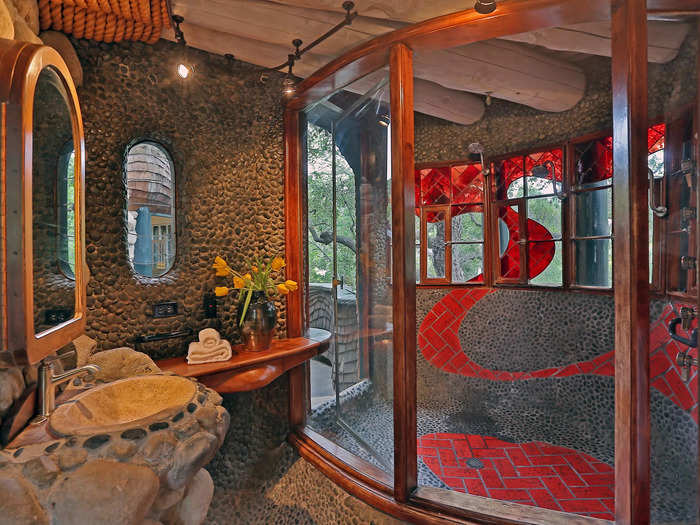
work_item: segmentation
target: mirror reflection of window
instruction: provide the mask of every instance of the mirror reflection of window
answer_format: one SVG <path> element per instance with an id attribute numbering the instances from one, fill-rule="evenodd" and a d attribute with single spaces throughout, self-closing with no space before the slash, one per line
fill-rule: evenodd
<path id="1" fill-rule="evenodd" d="M 175 173 L 171 157 L 162 145 L 152 141 L 139 141 L 128 148 L 125 164 L 127 191 L 127 237 L 128 259 L 133 269 L 137 274 L 148 277 L 160 277 L 172 268 L 175 257 Z"/>
<path id="2" fill-rule="evenodd" d="M 57 250 L 59 267 L 62 273 L 71 280 L 75 280 L 75 158 L 73 144 L 70 142 L 65 145 L 58 162 L 57 210 L 58 214 L 58 245 Z"/>

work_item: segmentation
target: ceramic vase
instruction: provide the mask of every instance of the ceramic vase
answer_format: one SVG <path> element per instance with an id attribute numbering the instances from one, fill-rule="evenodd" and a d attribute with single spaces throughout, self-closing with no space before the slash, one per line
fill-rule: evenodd
<path id="1" fill-rule="evenodd" d="M 255 352 L 269 349 L 274 335 L 277 322 L 277 310 L 274 302 L 269 299 L 263 291 L 253 291 L 251 301 L 241 324 L 240 322 L 244 304 L 245 296 L 238 306 L 237 314 L 242 340 L 247 350 Z"/>

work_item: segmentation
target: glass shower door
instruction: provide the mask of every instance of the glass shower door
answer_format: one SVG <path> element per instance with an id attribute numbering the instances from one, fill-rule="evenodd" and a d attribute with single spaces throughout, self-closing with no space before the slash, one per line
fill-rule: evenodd
<path id="1" fill-rule="evenodd" d="M 308 420 L 312 428 L 342 447 L 387 473 L 393 472 L 393 419 L 391 247 L 389 82 L 387 72 L 381 71 L 356 82 L 307 110 L 307 165 L 309 241 L 308 250 L 310 279 L 310 326 L 329 329 L 333 335 L 330 350 L 311 365 L 311 408 Z M 318 250 L 326 250 L 324 257 Z"/>

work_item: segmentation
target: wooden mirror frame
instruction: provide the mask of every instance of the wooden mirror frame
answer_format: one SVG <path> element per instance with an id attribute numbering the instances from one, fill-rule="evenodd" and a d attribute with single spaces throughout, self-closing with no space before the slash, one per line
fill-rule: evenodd
<path id="1" fill-rule="evenodd" d="M 697 0 L 592 0 L 584 4 L 577 0 L 500 0 L 496 12 L 483 16 L 471 9 L 428 20 L 375 38 L 351 50 L 305 79 L 287 104 L 285 114 L 285 200 L 287 276 L 304 284 L 304 191 L 302 185 L 303 144 L 300 135 L 303 109 L 389 62 L 391 71 L 393 228 L 394 292 L 394 478 L 387 480 L 387 475 L 306 427 L 306 404 L 309 369 L 307 363 L 290 370 L 289 417 L 292 430 L 289 440 L 305 458 L 346 491 L 382 511 L 408 521 L 426 523 L 554 524 L 611 522 L 476 497 L 465 506 L 463 498 L 437 494 L 435 490 L 416 486 L 416 383 L 415 282 L 411 279 L 414 237 L 412 52 L 446 48 L 551 26 L 610 20 L 612 28 L 612 75 L 615 164 L 615 227 L 619 240 L 615 245 L 614 293 L 616 310 L 615 351 L 615 523 L 628 525 L 650 523 L 650 470 L 648 269 L 646 264 L 647 236 L 646 168 L 647 88 L 646 15 L 700 15 Z M 309 328 L 300 294 L 287 297 L 287 331 L 291 338 Z"/>
<path id="2" fill-rule="evenodd" d="M 76 89 L 66 64 L 56 50 L 51 47 L 0 39 L 0 97 L 2 121 L 1 149 L 3 160 L 0 170 L 2 189 L 2 235 L 5 241 L 2 247 L 2 278 L 4 282 L 2 341 L 2 361 L 17 364 L 35 364 L 84 333 L 86 322 L 86 295 L 85 230 L 84 217 L 85 151 L 82 119 Z M 34 95 L 39 76 L 45 67 L 51 67 L 58 75 L 68 96 L 67 102 L 71 116 L 75 161 L 75 225 L 75 308 L 73 318 L 37 334 L 34 327 L 32 189 L 33 117 Z"/>

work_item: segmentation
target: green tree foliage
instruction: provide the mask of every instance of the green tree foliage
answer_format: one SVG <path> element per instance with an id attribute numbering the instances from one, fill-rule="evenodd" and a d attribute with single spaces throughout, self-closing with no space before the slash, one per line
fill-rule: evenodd
<path id="1" fill-rule="evenodd" d="M 333 237 L 332 166 L 332 137 L 331 132 L 309 123 L 307 136 L 308 200 L 308 212 L 309 240 L 308 247 L 310 283 L 331 283 L 333 276 L 333 264 L 332 241 Z M 355 290 L 356 276 L 356 260 L 355 245 L 356 239 L 355 174 L 336 146 L 336 187 L 337 203 L 336 214 L 338 243 L 337 248 L 338 276 L 343 278 L 347 287 Z"/>

